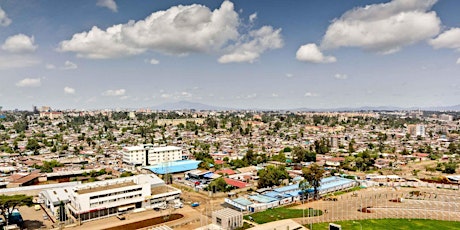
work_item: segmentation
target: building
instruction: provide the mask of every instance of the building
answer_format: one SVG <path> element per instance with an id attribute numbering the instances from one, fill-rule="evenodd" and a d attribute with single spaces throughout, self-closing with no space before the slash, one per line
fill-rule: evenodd
<path id="1" fill-rule="evenodd" d="M 221 227 L 222 229 L 231 230 L 238 228 L 243 226 L 243 215 L 242 213 L 230 208 L 227 208 L 216 211 L 215 210 L 212 214 L 212 223 Z"/>
<path id="2" fill-rule="evenodd" d="M 123 162 L 134 165 L 140 165 L 144 166 L 153 165 L 160 163 L 166 162 L 170 162 L 182 160 L 182 150 L 180 147 L 172 146 L 158 147 L 154 147 L 153 144 L 143 144 L 145 145 L 132 146 L 123 148 Z"/>
<path id="3" fill-rule="evenodd" d="M 165 184 L 164 181 L 153 174 L 143 174 L 135 176 L 108 180 L 78 185 L 61 189 L 63 191 L 51 190 L 45 190 L 41 192 L 39 196 L 45 205 L 51 210 L 56 210 L 56 206 L 62 202 L 65 203 L 65 208 L 67 216 L 76 221 L 83 222 L 107 217 L 115 215 L 139 208 L 166 208 L 171 207 L 180 202 L 180 197 L 181 191 Z M 54 215 L 58 214 L 54 211 Z"/>
<path id="4" fill-rule="evenodd" d="M 416 136 L 425 137 L 426 133 L 425 130 L 425 126 L 420 124 L 416 124 L 418 125 L 408 125 L 408 129 L 407 127 L 408 133 L 412 136 Z"/>
<path id="5" fill-rule="evenodd" d="M 57 119 L 62 119 L 64 116 L 62 112 L 40 112 L 40 118 Z"/>

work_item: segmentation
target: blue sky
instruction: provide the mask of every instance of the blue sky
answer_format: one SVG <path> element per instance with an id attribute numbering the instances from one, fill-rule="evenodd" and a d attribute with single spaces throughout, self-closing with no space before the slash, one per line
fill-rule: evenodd
<path id="1" fill-rule="evenodd" d="M 0 105 L 7 109 L 31 109 L 33 105 L 47 105 L 58 109 L 141 108 L 183 100 L 233 108 L 263 108 L 267 109 L 356 107 L 365 106 L 388 106 L 417 107 L 455 105 L 460 97 L 460 2 L 455 0 L 395 0 L 391 1 L 351 0 L 248 0 L 226 1 L 98 0 L 0 0 Z"/>

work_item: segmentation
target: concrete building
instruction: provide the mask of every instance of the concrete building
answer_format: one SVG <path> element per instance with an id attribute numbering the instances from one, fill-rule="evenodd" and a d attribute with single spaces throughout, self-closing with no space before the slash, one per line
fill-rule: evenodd
<path id="1" fill-rule="evenodd" d="M 227 208 L 216 211 L 215 210 L 212 214 L 212 223 L 219 226 L 223 229 L 232 230 L 243 226 L 243 214 L 233 209 Z"/>
<path id="2" fill-rule="evenodd" d="M 425 137 L 426 134 L 425 127 L 426 126 L 419 124 L 415 125 L 409 125 L 408 128 L 408 133 L 412 136 L 416 136 Z"/>
<path id="3" fill-rule="evenodd" d="M 153 165 L 165 162 L 170 162 L 175 161 L 182 160 L 182 149 L 175 146 L 155 147 L 151 144 L 144 144 L 144 145 L 125 147 L 123 149 L 123 162 L 134 165 L 140 165 L 144 166 Z"/>
<path id="4" fill-rule="evenodd" d="M 175 204 L 180 203 L 180 197 L 181 191 L 165 184 L 163 180 L 152 174 L 142 174 L 137 176 L 101 181 L 78 185 L 57 190 L 46 190 L 40 193 L 40 198 L 50 210 L 56 210 L 57 205 L 62 201 L 65 203 L 66 213 L 70 218 L 81 222 L 108 217 L 121 213 L 140 208 L 163 208 L 174 207 Z M 57 214 L 52 211 L 55 216 Z"/>

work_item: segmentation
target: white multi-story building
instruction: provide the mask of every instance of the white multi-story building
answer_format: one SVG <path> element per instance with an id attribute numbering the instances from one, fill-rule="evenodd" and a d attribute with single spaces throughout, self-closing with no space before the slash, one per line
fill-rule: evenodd
<path id="1" fill-rule="evenodd" d="M 77 221 L 87 221 L 95 219 L 103 218 L 139 208 L 154 208 L 159 207 L 164 208 L 173 207 L 180 202 L 180 197 L 181 191 L 165 184 L 164 181 L 153 174 L 142 174 L 136 176 L 95 182 L 91 183 L 83 184 L 72 187 L 65 188 L 65 193 L 59 193 L 43 191 L 41 197 L 48 207 L 47 199 L 50 199 L 52 204 L 55 199 L 53 195 L 60 195 L 64 194 L 68 197 L 59 197 L 68 201 L 66 204 L 66 211 L 68 216 Z"/>
<path id="2" fill-rule="evenodd" d="M 125 147 L 123 149 L 123 162 L 134 165 L 140 165 L 145 166 L 154 165 L 159 163 L 175 161 L 182 160 L 183 158 L 182 154 L 182 150 L 180 147 L 172 146 L 159 147 L 155 147 L 151 144 L 144 144 L 144 145 Z"/>

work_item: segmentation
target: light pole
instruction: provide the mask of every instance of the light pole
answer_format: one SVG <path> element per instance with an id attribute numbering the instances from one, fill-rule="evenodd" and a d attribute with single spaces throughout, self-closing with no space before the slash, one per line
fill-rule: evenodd
<path id="1" fill-rule="evenodd" d="M 359 224 L 360 225 L 360 229 L 362 230 L 363 228 L 362 229 L 362 224 L 359 222 L 353 221 L 354 224 Z"/>

